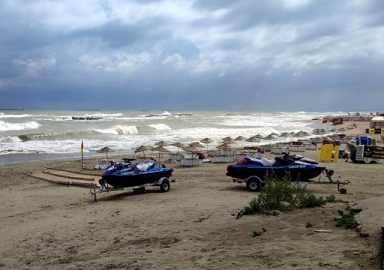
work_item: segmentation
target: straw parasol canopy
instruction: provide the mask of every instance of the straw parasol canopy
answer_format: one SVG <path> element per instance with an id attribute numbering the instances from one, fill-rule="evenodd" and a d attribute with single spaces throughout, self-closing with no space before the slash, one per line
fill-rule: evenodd
<path id="1" fill-rule="evenodd" d="M 277 138 L 275 134 L 274 136 L 273 132 L 272 134 L 267 135 L 269 136 L 264 137 L 265 140 L 273 140 Z"/>
<path id="2" fill-rule="evenodd" d="M 221 139 L 222 141 L 230 139 L 233 139 L 229 136 L 228 136 L 226 137 L 225 137 Z"/>
<path id="3" fill-rule="evenodd" d="M 310 135 L 308 133 L 303 131 L 300 131 L 296 133 L 295 136 L 296 137 L 302 137 Z"/>
<path id="4" fill-rule="evenodd" d="M 227 150 L 225 149 L 230 149 L 233 147 L 231 145 L 227 143 L 224 143 L 220 145 L 215 148 L 220 149 Z"/>
<path id="5" fill-rule="evenodd" d="M 136 153 L 141 152 L 143 152 L 145 158 L 145 151 L 151 150 L 153 148 L 149 146 L 147 146 L 141 145 L 141 146 L 137 148 L 134 152 Z"/>
<path id="6" fill-rule="evenodd" d="M 106 153 L 106 159 L 108 159 L 108 157 L 107 153 L 109 152 L 113 152 L 114 151 L 110 148 L 108 147 L 104 147 L 97 151 L 99 153 Z"/>
<path id="7" fill-rule="evenodd" d="M 173 143 L 170 145 L 177 147 L 178 148 L 178 152 L 179 154 L 179 149 L 185 147 L 185 145 L 180 142 L 175 142 L 177 143 Z"/>
<path id="8" fill-rule="evenodd" d="M 252 137 L 251 137 L 245 140 L 245 141 L 250 142 L 252 142 L 252 147 L 254 142 L 255 142 L 259 143 L 261 140 L 255 136 L 254 136 Z"/>
<path id="9" fill-rule="evenodd" d="M 188 145 L 193 146 L 200 148 L 204 148 L 204 144 L 203 146 L 200 142 L 193 142 Z"/>
<path id="10" fill-rule="evenodd" d="M 237 141 L 235 139 L 231 138 L 226 138 L 228 139 L 223 139 L 222 141 L 223 143 L 232 144 L 237 143 Z"/>
<path id="11" fill-rule="evenodd" d="M 169 146 L 169 144 L 164 141 L 158 141 L 160 142 L 156 142 L 155 145 L 162 146 Z"/>
<path id="12" fill-rule="evenodd" d="M 259 139 L 263 139 L 264 137 L 260 134 L 256 134 L 258 135 L 252 136 L 258 138 Z"/>
<path id="13" fill-rule="evenodd" d="M 211 138 L 205 138 L 199 141 L 205 144 L 206 144 L 207 152 L 208 154 L 208 144 L 213 142 L 215 141 Z"/>
<path id="14" fill-rule="evenodd" d="M 206 144 L 208 144 L 214 142 L 214 140 L 210 138 L 205 138 L 199 141 Z"/>
<path id="15" fill-rule="evenodd" d="M 161 145 L 158 146 L 150 150 L 153 151 L 158 151 L 159 153 L 159 162 L 160 160 L 160 156 L 162 152 L 171 152 L 163 146 Z"/>
<path id="16" fill-rule="evenodd" d="M 239 136 L 235 138 L 235 142 L 236 140 L 237 142 L 239 141 L 243 141 L 248 138 L 244 137 L 245 136 Z M 241 144 L 242 146 L 242 143 Z"/>
<path id="17" fill-rule="evenodd" d="M 287 138 L 292 136 L 287 132 L 283 132 L 283 133 L 278 136 L 281 137 L 282 137 L 286 139 Z"/>
<path id="18" fill-rule="evenodd" d="M 248 138 L 241 136 L 239 136 L 235 138 L 236 141 L 240 141 L 245 140 Z"/>
<path id="19" fill-rule="evenodd" d="M 183 151 L 195 153 L 200 151 L 199 148 L 201 147 L 197 147 L 193 145 L 189 145 L 189 146 L 182 148 L 185 150 Z"/>
<path id="20" fill-rule="evenodd" d="M 271 140 L 276 139 L 276 135 L 272 134 L 271 134 L 267 136 L 262 139 Z"/>

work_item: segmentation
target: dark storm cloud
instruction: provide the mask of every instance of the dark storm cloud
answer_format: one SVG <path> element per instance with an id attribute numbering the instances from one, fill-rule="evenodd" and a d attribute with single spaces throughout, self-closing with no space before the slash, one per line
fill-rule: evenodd
<path id="1" fill-rule="evenodd" d="M 126 109 L 227 110 L 325 110 L 329 111 L 382 110 L 379 100 L 384 98 L 381 89 L 383 84 L 384 54 L 382 50 L 384 35 L 384 2 L 359 0 L 351 1 L 311 1 L 307 0 L 265 1 L 188 1 L 160 1 L 45 1 L 7 0 L 0 3 L 0 107 L 22 107 L 34 109 L 75 109 L 79 108 Z M 362 90 L 366 94 L 364 99 L 360 98 Z M 111 100 L 106 101 L 105 92 Z M 320 95 L 328 98 L 313 98 Z"/>

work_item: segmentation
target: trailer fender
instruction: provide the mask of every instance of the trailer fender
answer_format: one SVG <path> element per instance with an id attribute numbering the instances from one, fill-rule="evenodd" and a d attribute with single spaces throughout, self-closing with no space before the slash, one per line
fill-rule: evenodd
<path id="1" fill-rule="evenodd" d="M 163 177 L 161 178 L 154 183 L 155 186 L 161 186 L 164 180 L 168 180 L 168 181 L 170 180 L 166 177 Z"/>
<path id="2" fill-rule="evenodd" d="M 250 191 L 254 192 L 256 191 L 260 191 L 260 189 L 264 184 L 265 186 L 265 182 L 257 176 L 250 176 L 246 179 L 245 180 L 247 189 Z"/>

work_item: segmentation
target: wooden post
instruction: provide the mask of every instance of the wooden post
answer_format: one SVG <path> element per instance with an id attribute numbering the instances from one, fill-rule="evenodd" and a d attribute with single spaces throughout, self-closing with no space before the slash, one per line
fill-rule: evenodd
<path id="1" fill-rule="evenodd" d="M 84 164 L 83 161 L 83 142 L 82 140 L 81 147 L 81 157 L 82 155 L 81 164 L 81 171 L 83 171 Z"/>

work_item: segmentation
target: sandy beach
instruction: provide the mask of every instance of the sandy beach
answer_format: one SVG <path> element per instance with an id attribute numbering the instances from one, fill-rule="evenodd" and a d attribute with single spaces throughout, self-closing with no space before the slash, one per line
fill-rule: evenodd
<path id="1" fill-rule="evenodd" d="M 98 158 L 85 159 L 86 170 L 81 171 L 80 158 L 64 160 L 30 162 L 0 167 L 0 221 L 0 269 L 349 269 L 380 269 L 381 228 L 384 224 L 383 206 L 384 200 L 383 164 L 346 163 L 342 158 L 336 163 L 326 163 L 326 167 L 335 171 L 334 179 L 348 180 L 352 183 L 346 186 L 347 194 L 343 195 L 338 192 L 336 185 L 308 185 L 307 190 L 318 196 L 333 196 L 349 203 L 329 203 L 322 207 L 295 210 L 277 215 L 251 215 L 236 219 L 237 212 L 249 203 L 258 194 L 247 191 L 244 184 L 233 183 L 231 178 L 225 176 L 227 164 L 204 163 L 201 167 L 183 167 L 176 163 L 165 164 L 174 168 L 170 192 L 162 193 L 158 187 L 148 188 L 145 193 L 115 192 L 99 195 L 97 204 L 92 201 L 88 188 L 55 184 L 34 178 L 29 174 L 49 168 L 99 175 L 101 171 L 92 170 Z M 338 217 L 337 209 L 345 211 L 346 205 L 363 209 L 356 217 L 365 233 L 370 237 L 362 237 L 355 231 L 335 226 L 334 217 Z M 368 123 L 358 123 L 358 128 L 347 130 L 343 134 L 366 135 L 364 131 Z M 319 150 L 308 150 L 301 155 L 318 160 Z M 252 237 L 252 231 L 266 230 L 260 237 Z M 318 233 L 318 229 L 332 230 L 328 233 Z M 376 140 L 380 140 L 380 135 L 372 135 Z M 121 156 L 111 156 L 116 160 L 121 160 Z M 346 127 L 349 122 L 336 128 Z M 314 226 L 307 228 L 307 222 Z M 272 159 L 271 154 L 264 155 Z"/>

